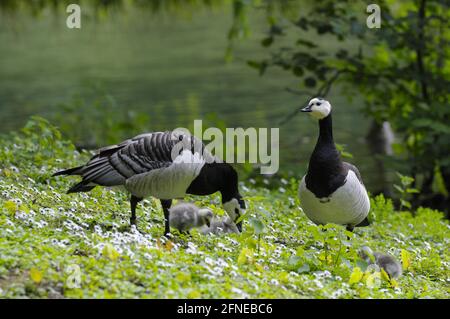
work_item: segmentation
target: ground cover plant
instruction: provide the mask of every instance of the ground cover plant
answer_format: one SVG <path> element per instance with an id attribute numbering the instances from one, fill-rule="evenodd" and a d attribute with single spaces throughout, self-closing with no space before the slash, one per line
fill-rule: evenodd
<path id="1" fill-rule="evenodd" d="M 86 194 L 64 194 L 73 180 L 50 177 L 55 171 L 82 163 L 92 154 L 77 151 L 71 142 L 64 140 L 58 130 L 43 119 L 35 117 L 20 132 L 10 133 L 0 138 L 0 297 L 59 298 L 344 298 L 450 298 L 450 227 L 442 212 L 420 207 L 415 211 L 396 211 L 390 200 L 381 196 L 371 197 L 370 227 L 357 229 L 353 235 L 340 226 L 330 225 L 319 227 L 311 223 L 301 211 L 297 195 L 298 179 L 282 180 L 280 189 L 270 190 L 255 186 L 249 181 L 242 181 L 240 187 L 248 205 L 243 234 L 204 235 L 194 230 L 190 236 L 175 234 L 169 238 L 163 237 L 163 215 L 158 201 L 151 198 L 146 199 L 138 211 L 138 227 L 141 232 L 129 227 L 129 202 L 126 194 L 116 189 L 97 188 Z M 365 244 L 377 251 L 388 252 L 402 262 L 403 275 L 395 281 L 368 266 L 357 256 L 358 249 Z M 223 215 L 219 195 L 207 197 L 189 197 L 199 205 L 210 207 L 216 214 Z"/>

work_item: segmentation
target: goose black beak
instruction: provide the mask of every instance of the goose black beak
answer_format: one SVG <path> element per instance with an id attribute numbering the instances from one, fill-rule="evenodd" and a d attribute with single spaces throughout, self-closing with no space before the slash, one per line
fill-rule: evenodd
<path id="1" fill-rule="evenodd" d="M 240 233 L 242 233 L 242 221 L 238 223 L 237 222 L 236 226 Z"/>
<path id="2" fill-rule="evenodd" d="M 309 105 L 301 109 L 301 112 L 312 112 L 311 106 Z"/>

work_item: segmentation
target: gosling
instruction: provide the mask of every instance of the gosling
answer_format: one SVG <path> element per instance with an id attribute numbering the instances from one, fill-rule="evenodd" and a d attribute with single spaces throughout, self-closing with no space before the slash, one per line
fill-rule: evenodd
<path id="1" fill-rule="evenodd" d="M 204 234 L 216 234 L 216 235 L 220 233 L 239 233 L 239 231 L 235 223 L 228 217 L 221 219 L 217 217 L 214 217 L 211 222 L 210 226 L 209 227 L 205 227 L 200 231 Z"/>
<path id="2" fill-rule="evenodd" d="M 384 269 L 387 274 L 388 274 L 390 278 L 398 278 L 402 273 L 402 265 L 392 256 L 388 254 L 384 254 L 377 252 L 373 252 L 368 246 L 362 246 L 359 252 L 359 256 L 370 265 L 371 264 L 377 264 L 380 268 Z"/>
<path id="3" fill-rule="evenodd" d="M 169 209 L 169 223 L 171 227 L 176 229 L 182 233 L 187 233 L 193 228 L 201 227 L 205 225 L 209 227 L 214 214 L 208 209 L 199 209 L 196 205 L 188 203 L 180 203 Z"/>

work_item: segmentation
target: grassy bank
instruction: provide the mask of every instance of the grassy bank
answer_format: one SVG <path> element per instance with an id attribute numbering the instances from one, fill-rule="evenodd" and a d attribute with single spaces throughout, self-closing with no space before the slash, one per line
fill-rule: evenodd
<path id="1" fill-rule="evenodd" d="M 275 192 L 253 187 L 245 180 L 241 187 L 249 207 L 244 225 L 245 233 L 216 236 L 206 236 L 194 231 L 191 237 L 178 236 L 168 239 L 161 237 L 163 230 L 163 217 L 158 202 L 150 198 L 138 209 L 138 227 L 145 235 L 129 229 L 129 204 L 126 194 L 113 190 L 98 188 L 87 194 L 66 195 L 65 191 L 73 181 L 69 179 L 51 178 L 51 174 L 57 170 L 82 163 L 90 154 L 77 152 L 70 142 L 61 140 L 59 132 L 44 121 L 36 119 L 27 124 L 23 131 L 5 136 L 0 140 L 0 297 L 19 297 L 84 298 L 88 297 L 149 298 L 442 298 L 449 298 L 450 268 L 450 228 L 442 213 L 422 208 L 413 213 L 395 211 L 390 201 L 381 197 L 372 198 L 371 227 L 360 229 L 348 240 L 344 228 L 337 226 L 327 226 L 326 232 L 309 222 L 300 209 L 297 197 L 297 181 L 283 181 L 284 186 Z M 357 257 L 357 249 L 365 244 L 376 250 L 390 253 L 403 262 L 404 274 L 397 280 L 392 280 L 377 272 L 365 271 L 367 266 Z M 199 204 L 210 207 L 218 214 L 223 214 L 219 196 L 191 198 Z"/>

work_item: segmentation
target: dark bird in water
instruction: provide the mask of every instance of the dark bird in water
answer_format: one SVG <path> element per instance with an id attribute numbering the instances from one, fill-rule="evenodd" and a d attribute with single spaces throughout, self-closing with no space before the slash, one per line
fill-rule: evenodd
<path id="1" fill-rule="evenodd" d="M 183 198 L 186 194 L 199 195 L 209 195 L 217 192 L 221 192 L 222 205 L 232 220 L 236 221 L 245 209 L 245 203 L 238 189 L 238 174 L 230 164 L 223 162 L 208 151 L 200 140 L 182 130 L 156 132 L 139 135 L 131 139 L 126 140 L 119 144 L 101 148 L 85 165 L 57 172 L 52 176 L 67 175 L 77 175 L 82 177 L 81 181 L 69 189 L 67 193 L 88 192 L 97 186 L 123 186 L 131 195 L 130 201 L 131 207 L 131 224 L 136 225 L 136 206 L 144 198 L 150 196 L 160 199 L 165 219 L 165 234 L 170 233 L 169 220 L 169 210 L 173 199 Z M 241 232 L 242 225 L 238 222 L 237 226 Z"/>
<path id="2" fill-rule="evenodd" d="M 356 166 L 342 161 L 333 139 L 332 118 L 331 112 L 332 108 L 329 102 L 320 98 L 314 98 L 301 111 L 309 114 L 319 122 L 319 136 L 314 150 L 310 158 L 308 169 L 306 174 L 301 181 L 299 189 L 300 204 L 307 217 L 315 223 L 323 225 L 330 223 L 345 225 L 351 232 L 354 227 L 365 226 L 369 224 L 367 217 L 370 209 L 370 201 L 359 171 Z"/>

